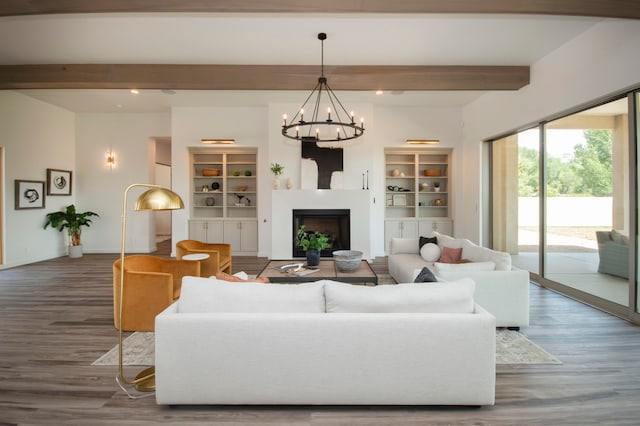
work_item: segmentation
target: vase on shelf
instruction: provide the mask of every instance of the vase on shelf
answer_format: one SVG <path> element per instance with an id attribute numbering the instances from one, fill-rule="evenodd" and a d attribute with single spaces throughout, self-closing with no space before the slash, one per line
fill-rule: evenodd
<path id="1" fill-rule="evenodd" d="M 320 252 L 318 249 L 310 248 L 306 251 L 306 256 L 307 266 L 315 266 L 319 265 L 320 261 Z"/>
<path id="2" fill-rule="evenodd" d="M 291 178 L 288 178 L 286 182 L 286 188 L 290 190 L 291 189 L 293 188 L 293 182 Z"/>
<path id="3" fill-rule="evenodd" d="M 276 175 L 273 180 L 273 189 L 277 190 L 278 189 L 280 188 L 280 180 L 278 176 Z"/>

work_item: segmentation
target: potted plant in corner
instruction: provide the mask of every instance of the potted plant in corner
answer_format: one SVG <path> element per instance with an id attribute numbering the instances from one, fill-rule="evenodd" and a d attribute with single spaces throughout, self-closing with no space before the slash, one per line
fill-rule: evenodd
<path id="1" fill-rule="evenodd" d="M 305 225 L 301 225 L 297 232 L 296 244 L 306 251 L 307 266 L 317 266 L 320 262 L 320 251 L 329 247 L 329 239 L 325 234 L 318 232 L 309 232 L 305 230 Z"/>
<path id="2" fill-rule="evenodd" d="M 271 171 L 274 175 L 273 185 L 273 189 L 279 189 L 280 185 L 280 181 L 279 177 L 283 172 L 284 168 L 285 167 L 277 163 L 271 163 L 270 169 Z"/>
<path id="3" fill-rule="evenodd" d="M 77 212 L 74 204 L 67 206 L 65 210 L 46 214 L 46 221 L 44 227 L 45 230 L 49 225 L 53 228 L 57 228 L 61 233 L 66 227 L 69 238 L 69 257 L 73 258 L 82 257 L 81 232 L 81 227 L 85 226 L 89 227 L 92 221 L 88 218 L 92 216 L 100 217 L 97 213 L 90 211 L 82 213 Z"/>

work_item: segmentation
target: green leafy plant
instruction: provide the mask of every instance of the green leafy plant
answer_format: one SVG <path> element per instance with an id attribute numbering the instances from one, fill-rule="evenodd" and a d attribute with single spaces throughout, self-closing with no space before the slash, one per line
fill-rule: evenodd
<path id="1" fill-rule="evenodd" d="M 278 176 L 282 174 L 284 170 L 284 166 L 281 165 L 277 163 L 271 163 L 270 169 L 272 173 L 276 176 Z"/>
<path id="2" fill-rule="evenodd" d="M 324 234 L 319 232 L 309 232 L 305 230 L 305 225 L 301 225 L 297 231 L 296 244 L 304 250 L 313 249 L 322 250 L 329 247 L 329 241 L 328 237 Z"/>
<path id="3" fill-rule="evenodd" d="M 433 185 L 435 188 L 439 188 L 440 187 L 440 183 L 439 181 L 435 181 L 433 184 Z"/>
<path id="4" fill-rule="evenodd" d="M 46 214 L 45 230 L 49 225 L 53 228 L 57 228 L 61 232 L 66 228 L 69 236 L 71 245 L 76 246 L 81 245 L 81 227 L 85 226 L 89 227 L 92 222 L 92 220 L 88 218 L 92 216 L 100 217 L 97 213 L 90 211 L 79 214 L 73 204 L 66 207 L 65 211 L 60 211 Z"/>

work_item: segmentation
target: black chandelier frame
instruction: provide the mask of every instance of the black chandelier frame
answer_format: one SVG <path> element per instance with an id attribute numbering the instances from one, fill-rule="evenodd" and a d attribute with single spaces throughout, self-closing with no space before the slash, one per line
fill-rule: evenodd
<path id="1" fill-rule="evenodd" d="M 330 87 L 324 74 L 324 41 L 327 37 L 325 33 L 319 33 L 318 38 L 321 42 L 321 74 L 316 85 L 291 120 L 287 123 L 287 116 L 283 116 L 282 135 L 288 138 L 300 141 L 327 142 L 339 142 L 354 139 L 363 135 L 365 129 L 363 118 L 358 125 L 354 119 L 354 112 L 349 113 Z M 327 112 L 327 119 L 321 120 L 318 115 L 324 93 L 328 99 L 329 108 Z M 304 116 L 305 108 L 312 98 L 316 94 L 310 121 L 305 121 Z M 326 131 L 327 127 L 335 127 L 335 134 L 331 130 Z M 320 133 L 320 128 L 326 129 Z M 327 136 L 333 133 L 335 136 Z"/>

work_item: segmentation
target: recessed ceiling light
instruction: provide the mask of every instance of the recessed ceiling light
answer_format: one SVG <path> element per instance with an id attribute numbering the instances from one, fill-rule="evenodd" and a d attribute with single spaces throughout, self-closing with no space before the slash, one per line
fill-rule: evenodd
<path id="1" fill-rule="evenodd" d="M 382 95 L 384 92 L 385 91 L 379 90 L 378 90 L 374 93 L 377 95 Z"/>
<path id="2" fill-rule="evenodd" d="M 139 90 L 135 89 L 131 89 L 130 92 L 130 93 L 135 94 L 139 94 Z"/>

